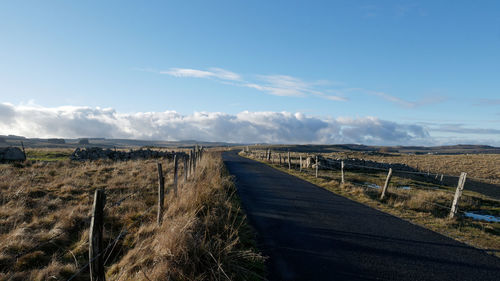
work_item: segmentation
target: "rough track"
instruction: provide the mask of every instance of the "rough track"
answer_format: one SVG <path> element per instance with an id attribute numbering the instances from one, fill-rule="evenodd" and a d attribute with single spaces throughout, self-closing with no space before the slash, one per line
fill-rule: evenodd
<path id="1" fill-rule="evenodd" d="M 268 262 L 269 280 L 454 280 L 500 280 L 500 259 L 436 233 L 332 193 L 312 184 L 252 160 L 242 158 L 233 151 L 223 153 L 224 160 L 230 173 L 235 176 L 238 191 L 250 223 L 257 230 L 259 247 L 269 258 Z"/>

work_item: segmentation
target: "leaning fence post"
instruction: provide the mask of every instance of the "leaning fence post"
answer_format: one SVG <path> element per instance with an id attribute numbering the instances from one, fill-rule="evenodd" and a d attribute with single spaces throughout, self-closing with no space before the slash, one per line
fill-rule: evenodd
<path id="1" fill-rule="evenodd" d="M 318 170 L 319 168 L 318 157 L 316 154 L 315 161 L 316 166 L 315 171 L 315 177 L 318 178 Z"/>
<path id="2" fill-rule="evenodd" d="M 290 151 L 288 151 L 288 168 L 290 171 L 291 167 L 291 160 Z"/>
<path id="3" fill-rule="evenodd" d="M 95 191 L 89 235 L 90 235 L 89 242 L 89 259 L 90 275 L 91 281 L 105 281 L 105 275 L 103 253 L 103 243 L 102 239 L 103 229 L 103 223 L 104 209 L 106 198 L 105 193 L 103 189 L 96 189 Z"/>
<path id="4" fill-rule="evenodd" d="M 343 184 L 345 183 L 344 176 L 344 161 L 341 161 L 341 183 Z"/>
<path id="5" fill-rule="evenodd" d="M 164 199 L 164 179 L 163 174 L 162 167 L 161 163 L 157 163 L 158 173 L 158 202 L 157 221 L 157 225 L 161 225 L 163 213 Z"/>
<path id="6" fill-rule="evenodd" d="M 382 193 L 380 198 L 381 200 L 384 199 L 386 191 L 390 182 L 392 175 L 392 168 L 389 168 L 389 171 L 383 188 Z"/>
<path id="7" fill-rule="evenodd" d="M 453 218 L 456 214 L 458 210 L 458 202 L 461 196 L 463 191 L 467 173 L 463 172 L 462 172 L 460 176 L 452 205 L 449 215 L 449 218 Z"/>
<path id="8" fill-rule="evenodd" d="M 177 196 L 177 192 L 178 176 L 178 158 L 176 153 L 174 156 L 174 178 L 173 187 L 175 196 Z"/>

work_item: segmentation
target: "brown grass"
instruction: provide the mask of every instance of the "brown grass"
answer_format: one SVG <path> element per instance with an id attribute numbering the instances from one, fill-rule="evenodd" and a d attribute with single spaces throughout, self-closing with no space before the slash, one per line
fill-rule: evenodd
<path id="1" fill-rule="evenodd" d="M 473 178 L 486 179 L 486 183 L 500 184 L 500 154 L 469 154 L 447 155 L 433 155 L 429 154 L 421 155 L 412 155 L 396 153 L 388 153 L 381 155 L 372 155 L 368 153 L 354 152 L 345 152 L 343 153 L 333 153 L 325 154 L 325 156 L 333 158 L 355 158 L 387 163 L 399 163 L 404 164 L 424 172 L 430 171 L 432 173 L 446 174 L 455 176 L 459 176 L 461 172 L 467 172 L 469 178 Z"/>
<path id="2" fill-rule="evenodd" d="M 105 253 L 108 280 L 213 280 L 226 279 L 225 275 L 236 280 L 263 274 L 263 258 L 257 253 L 253 244 L 253 236 L 240 209 L 231 179 L 224 169 L 220 155 L 208 154 L 200 164 L 196 176 L 184 183 L 181 176 L 178 196 L 174 197 L 172 191 L 166 195 L 166 209 L 162 227 L 156 227 L 156 199 L 157 179 L 156 160 L 141 160 L 122 162 L 103 161 L 85 162 L 56 161 L 52 162 L 34 162 L 28 161 L 21 165 L 0 164 L 0 280 L 61 280 L 65 280 L 88 262 L 88 232 L 93 193 L 96 188 L 105 188 L 107 196 L 104 229 L 104 240 L 106 247 L 124 228 L 129 232 Z M 172 185 L 172 164 L 163 160 L 167 187 Z M 89 280 L 87 268 L 73 280 Z M 113 204 L 127 197 L 119 206 Z"/>

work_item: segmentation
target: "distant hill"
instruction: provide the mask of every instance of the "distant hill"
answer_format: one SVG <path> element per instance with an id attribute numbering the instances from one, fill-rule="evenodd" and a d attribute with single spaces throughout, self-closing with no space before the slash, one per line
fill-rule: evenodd
<path id="1" fill-rule="evenodd" d="M 289 149 L 293 151 L 316 153 L 343 152 L 353 151 L 379 153 L 387 153 L 394 152 L 408 154 L 437 154 L 441 155 L 450 154 L 500 154 L 500 148 L 486 145 L 462 145 L 440 146 L 427 147 L 423 146 L 371 146 L 355 144 L 337 144 L 333 145 L 258 145 L 261 147 L 272 147 L 273 150 L 280 150 L 285 151 Z"/>
<path id="2" fill-rule="evenodd" d="M 207 147 L 212 147 L 223 146 L 225 147 L 247 145 L 243 144 L 220 142 L 208 142 L 192 140 L 170 141 L 164 141 L 124 139 L 89 138 L 67 139 L 59 139 L 51 138 L 47 139 L 37 138 L 28 138 L 21 136 L 7 135 L 0 135 L 0 147 L 11 146 L 21 146 L 22 141 L 25 147 L 34 148 L 72 148 L 90 146 L 106 148 L 168 147 L 191 147 L 197 144 Z M 500 148 L 486 145 L 469 145 L 465 144 L 446 146 L 436 146 L 432 147 L 418 146 L 372 146 L 356 144 L 309 145 L 283 145 L 261 144 L 247 144 L 252 147 L 266 148 L 272 147 L 272 149 L 285 151 L 289 149 L 295 151 L 315 153 L 342 152 L 351 151 L 381 153 L 385 153 L 396 152 L 409 154 L 500 154 Z M 89 144 L 84 144 L 83 140 L 88 140 Z"/>
<path id="3" fill-rule="evenodd" d="M 157 141 L 145 140 L 123 139 L 90 138 L 66 139 L 59 139 L 51 138 L 47 139 L 37 138 L 26 138 L 21 136 L 7 135 L 9 136 L 0 135 L 0 139 L 4 140 L 0 143 L 0 147 L 11 146 L 21 146 L 21 141 L 25 147 L 32 148 L 73 148 L 87 146 L 93 146 L 105 148 L 114 148 L 151 147 L 190 147 L 198 144 L 206 147 L 225 146 L 234 146 L 240 144 L 236 144 L 221 142 L 207 142 L 191 140 L 175 141 Z M 88 140 L 88 144 L 84 144 L 81 139 Z"/>

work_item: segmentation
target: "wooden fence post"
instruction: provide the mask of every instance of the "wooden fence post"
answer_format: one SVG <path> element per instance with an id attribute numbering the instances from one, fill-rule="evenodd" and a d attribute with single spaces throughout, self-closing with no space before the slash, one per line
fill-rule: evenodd
<path id="1" fill-rule="evenodd" d="M 290 151 L 288 151 L 288 168 L 290 171 L 291 167 L 291 158 Z"/>
<path id="2" fill-rule="evenodd" d="M 279 164 L 281 167 L 282 163 L 282 157 L 280 152 L 279 154 Z"/>
<path id="3" fill-rule="evenodd" d="M 195 158 L 194 156 L 195 163 L 195 167 L 197 166 L 199 159 L 199 149 L 197 144 L 196 143 L 194 150 Z"/>
<path id="4" fill-rule="evenodd" d="M 183 157 L 183 168 L 184 178 L 184 182 L 188 181 L 187 180 L 188 172 L 187 165 L 188 167 L 187 161 L 188 163 L 187 158 L 185 154 Z"/>
<path id="5" fill-rule="evenodd" d="M 392 168 L 389 168 L 389 171 L 383 188 L 380 199 L 384 199 L 386 191 L 390 182 L 392 175 Z"/>
<path id="6" fill-rule="evenodd" d="M 24 145 L 23 141 L 21 141 L 22 150 L 24 155 L 24 159 L 27 160 L 27 158 Z"/>
<path id="7" fill-rule="evenodd" d="M 188 161 L 188 177 L 191 177 L 192 173 L 192 152 L 190 149 L 189 153 L 187 161 Z"/>
<path id="8" fill-rule="evenodd" d="M 174 195 L 177 196 L 177 192 L 178 176 L 178 156 L 176 153 L 174 156 L 174 181 L 173 183 Z"/>
<path id="9" fill-rule="evenodd" d="M 463 172 L 462 172 L 460 176 L 452 205 L 449 215 L 449 218 L 453 218 L 456 214 L 458 210 L 458 202 L 461 196 L 463 191 L 467 173 Z"/>
<path id="10" fill-rule="evenodd" d="M 316 154 L 315 161 L 316 166 L 315 164 L 316 167 L 315 170 L 315 177 L 318 178 L 318 170 L 319 168 L 318 157 Z"/>
<path id="11" fill-rule="evenodd" d="M 192 173 L 193 177 L 195 176 L 196 172 L 196 164 L 197 158 L 196 160 L 197 156 L 196 151 L 193 151 L 192 166 Z"/>
<path id="12" fill-rule="evenodd" d="M 300 155 L 299 162 L 299 170 L 301 173 L 302 169 L 302 155 Z"/>
<path id="13" fill-rule="evenodd" d="M 158 173 L 158 205 L 157 218 L 157 222 L 158 226 L 160 226 L 162 221 L 164 202 L 164 178 L 162 169 L 162 165 L 161 163 L 157 163 Z"/>
<path id="14" fill-rule="evenodd" d="M 341 183 L 343 184 L 345 183 L 344 174 L 344 161 L 341 161 Z"/>
<path id="15" fill-rule="evenodd" d="M 106 198 L 105 193 L 103 189 L 96 189 L 95 191 L 89 235 L 90 235 L 89 242 L 89 259 L 90 275 L 91 281 L 105 281 L 105 275 L 103 251 L 103 243 L 102 239 L 103 229 L 103 223 L 104 209 Z"/>

